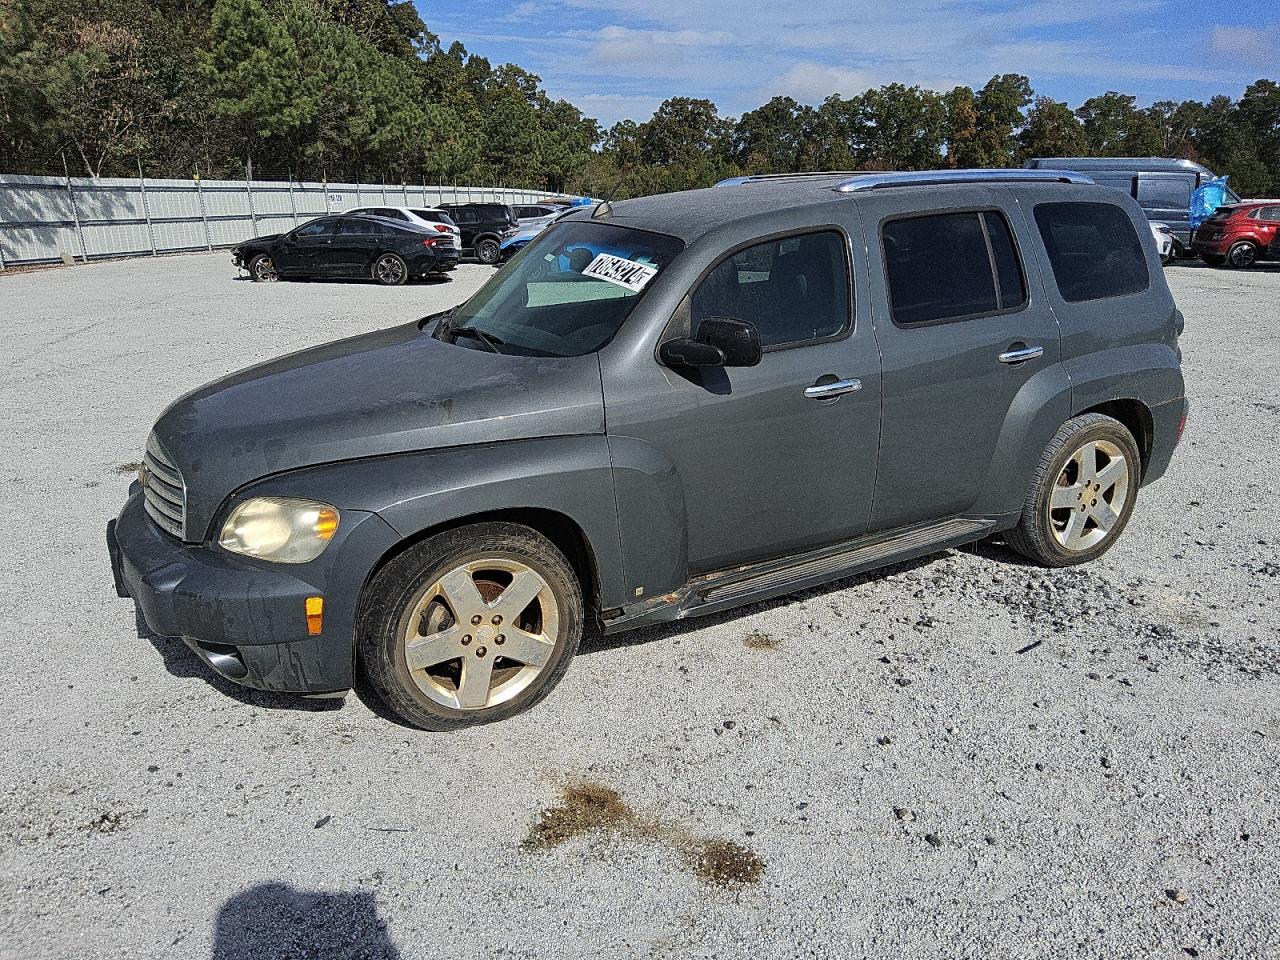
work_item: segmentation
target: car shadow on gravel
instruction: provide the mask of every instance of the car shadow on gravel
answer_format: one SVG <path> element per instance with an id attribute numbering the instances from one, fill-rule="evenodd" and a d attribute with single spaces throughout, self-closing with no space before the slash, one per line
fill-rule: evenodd
<path id="1" fill-rule="evenodd" d="M 308 958 L 360 958 L 364 960 L 398 960 L 403 956 L 390 937 L 373 895 L 370 891 L 338 892 L 299 890 L 285 883 L 268 883 L 255 886 L 228 899 L 220 909 L 214 923 L 211 960 L 262 960 L 269 957 Z"/>
<path id="2" fill-rule="evenodd" d="M 160 655 L 167 671 L 177 679 L 201 679 L 220 693 L 245 704 L 265 709 L 307 712 L 327 712 L 340 709 L 344 701 L 339 698 L 310 698 L 299 695 L 282 694 L 256 690 L 236 684 L 216 674 L 197 657 L 180 638 L 163 636 L 155 633 L 147 626 L 139 611 L 135 608 L 137 636 L 150 642 Z"/>

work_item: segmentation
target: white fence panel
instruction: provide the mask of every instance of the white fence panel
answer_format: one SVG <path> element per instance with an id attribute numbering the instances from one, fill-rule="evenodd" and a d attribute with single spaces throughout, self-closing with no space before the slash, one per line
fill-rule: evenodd
<path id="1" fill-rule="evenodd" d="M 321 183 L 280 181 L 200 181 L 185 179 L 111 178 L 96 179 L 0 175 L 0 269 L 25 264 L 51 263 L 70 258 L 82 260 L 230 247 L 248 238 L 284 232 L 307 220 L 361 206 L 434 206 L 441 203 L 491 202 L 530 203 L 544 195 L 538 192 L 466 185 Z"/>

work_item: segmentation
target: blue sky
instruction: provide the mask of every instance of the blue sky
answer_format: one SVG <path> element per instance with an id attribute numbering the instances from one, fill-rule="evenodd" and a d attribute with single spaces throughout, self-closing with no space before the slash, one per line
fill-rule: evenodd
<path id="1" fill-rule="evenodd" d="M 448 4 L 414 0 L 425 21 L 446 45 L 456 39 L 495 63 L 514 62 L 539 75 L 551 95 L 568 99 L 606 125 L 625 117 L 644 121 L 665 98 L 680 95 L 710 98 L 728 115 L 737 115 L 783 93 L 814 105 L 834 91 L 847 96 L 884 83 L 899 82 L 943 90 L 958 84 L 980 85 L 996 73 L 1015 72 L 1029 76 L 1037 92 L 1077 105 L 1081 100 L 1110 88 L 1137 95 L 1141 103 L 1239 93 L 1259 76 L 1280 80 L 1280 1 L 1262 0 L 1198 4 L 1175 0 L 815 0 L 754 3 L 744 0 L 485 0 Z"/>

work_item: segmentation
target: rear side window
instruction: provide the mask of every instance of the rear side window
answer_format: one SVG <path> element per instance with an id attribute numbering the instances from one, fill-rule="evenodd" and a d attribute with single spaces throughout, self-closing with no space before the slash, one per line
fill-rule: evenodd
<path id="1" fill-rule="evenodd" d="M 1027 302 L 1026 287 L 1014 240 L 1004 215 L 994 211 L 970 211 L 912 217 L 889 221 L 882 227 L 882 241 L 893 321 L 900 326 L 915 326 L 972 318 L 1020 309 Z"/>
<path id="2" fill-rule="evenodd" d="M 1036 204 L 1034 215 L 1049 257 L 1056 284 L 1063 299 L 1068 302 L 1078 302 L 1130 295 L 1148 289 L 1149 277 L 1145 254 L 1138 236 L 1127 214 L 1119 207 L 1107 203 L 1063 202 Z"/>
<path id="3" fill-rule="evenodd" d="M 728 317 L 750 322 L 757 328 L 763 348 L 835 337 L 847 328 L 850 317 L 850 281 L 844 236 L 830 230 L 801 236 L 794 236 L 750 246 L 726 258 L 703 279 L 691 298 L 691 328 L 695 336 L 702 320 L 712 317 Z"/>
<path id="4" fill-rule="evenodd" d="M 355 217 L 344 219 L 339 223 L 337 233 L 344 236 L 356 235 L 366 236 L 382 234 L 383 229 L 376 221 Z"/>
<path id="5" fill-rule="evenodd" d="M 1178 210 L 1189 209 L 1191 197 L 1191 184 L 1189 179 L 1171 178 L 1155 178 L 1139 177 L 1137 202 L 1146 209 L 1155 209 Z"/>
<path id="6" fill-rule="evenodd" d="M 1280 221 L 1280 206 L 1262 207 L 1258 215 L 1258 219 L 1266 221 Z"/>

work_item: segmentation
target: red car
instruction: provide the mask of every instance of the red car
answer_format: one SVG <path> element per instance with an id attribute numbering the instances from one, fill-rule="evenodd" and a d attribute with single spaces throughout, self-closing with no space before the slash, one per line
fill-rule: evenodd
<path id="1" fill-rule="evenodd" d="M 1251 201 L 1219 207 L 1209 219 L 1196 230 L 1192 244 L 1192 251 L 1207 263 L 1216 266 L 1247 267 L 1259 260 L 1272 259 L 1277 254 L 1269 249 L 1277 238 L 1277 229 L 1280 225 L 1280 201 Z"/>

